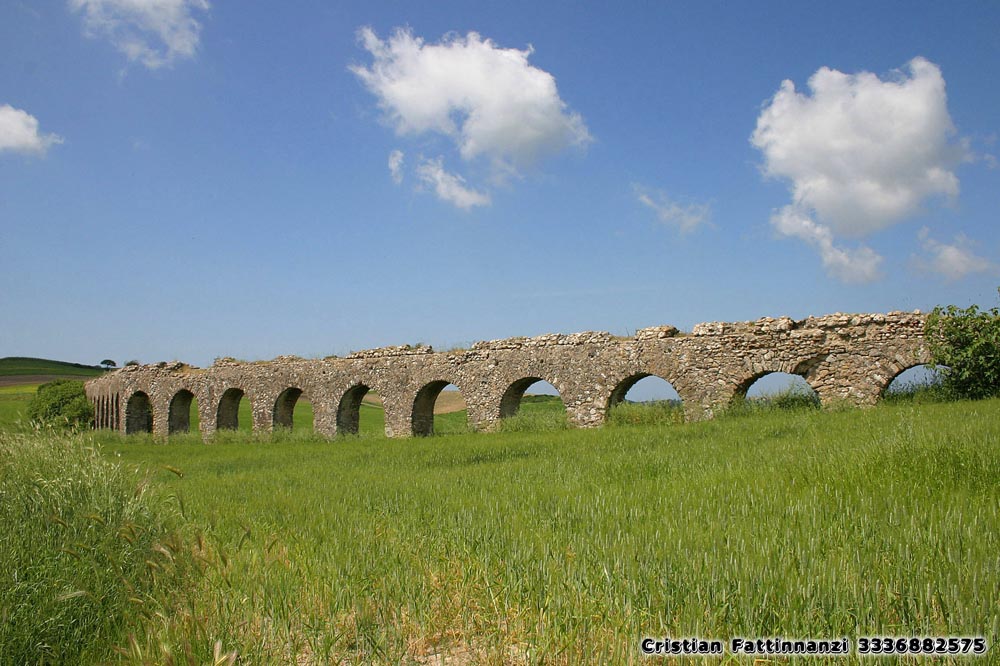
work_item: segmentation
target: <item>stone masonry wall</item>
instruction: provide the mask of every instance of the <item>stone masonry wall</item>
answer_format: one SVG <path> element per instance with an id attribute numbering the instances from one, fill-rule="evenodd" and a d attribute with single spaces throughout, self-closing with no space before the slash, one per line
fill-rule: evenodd
<path id="1" fill-rule="evenodd" d="M 315 430 L 327 436 L 356 431 L 361 397 L 372 389 L 384 399 L 386 434 L 392 437 L 431 434 L 434 400 L 445 385 L 456 384 L 467 402 L 470 426 L 478 430 L 492 430 L 503 417 L 513 414 L 527 386 L 541 378 L 558 388 L 572 426 L 592 428 L 603 423 L 608 408 L 621 400 L 635 381 L 653 374 L 670 382 L 682 399 L 688 420 L 707 418 L 747 390 L 757 378 L 774 371 L 799 374 L 814 388 L 824 406 L 843 403 L 862 406 L 875 404 L 894 377 L 907 368 L 931 361 L 923 336 L 924 315 L 917 313 L 837 314 L 803 319 L 767 318 L 746 322 L 698 323 L 688 335 L 669 325 L 644 329 L 628 339 L 600 331 L 476 342 L 469 350 L 436 353 L 429 347 L 388 347 L 319 360 L 285 356 L 266 362 L 242 362 L 222 358 L 205 370 L 178 363 L 126 367 L 87 383 L 87 393 L 96 408 L 96 427 L 165 435 L 187 429 L 191 399 L 197 399 L 200 431 L 207 439 L 217 428 L 234 427 L 240 397 L 247 396 L 252 407 L 254 429 L 267 431 L 278 425 L 290 425 L 295 402 L 302 396 L 312 402 Z"/>

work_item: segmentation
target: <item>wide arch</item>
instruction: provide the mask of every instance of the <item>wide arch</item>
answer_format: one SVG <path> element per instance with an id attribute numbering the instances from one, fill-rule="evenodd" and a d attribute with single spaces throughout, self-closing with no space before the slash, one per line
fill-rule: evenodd
<path id="1" fill-rule="evenodd" d="M 608 399 L 607 407 L 611 408 L 624 402 L 629 391 L 641 381 L 645 379 L 654 378 L 658 379 L 667 384 L 672 391 L 677 394 L 676 401 L 683 402 L 683 399 L 675 387 L 673 382 L 666 378 L 651 372 L 639 372 L 628 376 L 619 382 L 611 392 Z"/>
<path id="2" fill-rule="evenodd" d="M 556 384 L 541 376 L 533 375 L 520 378 L 512 382 L 507 388 L 501 396 L 499 414 L 501 418 L 508 418 L 516 415 L 520 409 L 521 402 L 527 390 L 533 385 L 539 382 L 545 382 L 551 385 L 557 392 L 560 400 L 565 408 L 565 404 L 562 391 Z"/>
<path id="3" fill-rule="evenodd" d="M 769 370 L 759 372 L 745 379 L 740 383 L 732 400 L 734 406 L 747 401 L 762 401 L 773 406 L 804 406 L 812 402 L 818 408 L 822 402 L 820 392 L 804 373 L 790 372 L 783 370 Z"/>
<path id="4" fill-rule="evenodd" d="M 913 363 L 909 365 L 899 364 L 899 369 L 889 376 L 881 389 L 879 397 L 883 398 L 892 393 L 896 392 L 903 393 L 910 392 L 921 387 L 940 383 L 943 379 L 942 373 L 929 363 Z M 923 372 L 911 372 L 921 368 Z"/>
<path id="5" fill-rule="evenodd" d="M 308 398 L 303 398 L 304 393 L 303 390 L 297 387 L 288 387 L 280 393 L 276 399 L 272 409 L 272 427 L 292 429 L 294 426 L 294 415 L 296 407 L 300 401 L 308 401 Z"/>
<path id="6" fill-rule="evenodd" d="M 651 372 L 641 371 L 621 379 L 610 392 L 605 409 L 605 418 L 611 418 L 614 422 L 628 424 L 673 422 L 678 423 L 685 421 L 685 402 L 673 382 L 658 374 Z M 627 400 L 628 393 L 634 389 L 641 391 L 643 387 L 636 386 L 642 383 L 649 384 L 643 380 L 654 380 L 654 392 L 661 394 L 655 397 L 635 398 L 631 401 Z M 626 408 L 627 401 L 633 403 Z M 650 386 L 644 387 L 649 392 Z M 621 406 L 620 410 L 614 409 Z"/>
<path id="7" fill-rule="evenodd" d="M 219 401 L 216 417 L 216 430 L 237 430 L 239 427 L 239 408 L 241 400 L 245 397 L 245 393 L 241 388 L 232 387 L 224 391 Z"/>
<path id="8" fill-rule="evenodd" d="M 142 391 L 135 391 L 126 402 L 125 427 L 126 434 L 143 433 L 153 433 L 153 418 L 151 401 L 148 394 Z"/>
<path id="9" fill-rule="evenodd" d="M 179 389 L 170 400 L 168 411 L 168 435 L 172 434 L 189 432 L 191 424 L 190 420 L 192 402 L 195 398 L 194 393 L 187 389 Z"/>

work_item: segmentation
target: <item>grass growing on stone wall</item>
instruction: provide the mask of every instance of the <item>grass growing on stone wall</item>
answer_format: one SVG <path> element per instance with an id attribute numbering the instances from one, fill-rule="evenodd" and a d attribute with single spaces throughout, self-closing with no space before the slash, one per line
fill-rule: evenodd
<path id="1" fill-rule="evenodd" d="M 151 662 L 163 661 L 163 649 L 209 658 L 217 642 L 247 663 L 427 663 L 434 654 L 450 655 L 457 663 L 641 663 L 637 642 L 641 636 L 729 636 L 985 635 L 994 648 L 1000 627 L 1000 400 L 826 412 L 810 409 L 762 410 L 749 416 L 702 423 L 526 433 L 479 434 L 404 440 L 353 438 L 332 441 L 233 437 L 242 444 L 202 445 L 195 437 L 154 446 L 148 438 L 101 437 L 105 457 L 148 468 L 162 492 L 178 497 L 202 547 L 204 573 L 173 612 L 150 623 L 135 650 Z"/>

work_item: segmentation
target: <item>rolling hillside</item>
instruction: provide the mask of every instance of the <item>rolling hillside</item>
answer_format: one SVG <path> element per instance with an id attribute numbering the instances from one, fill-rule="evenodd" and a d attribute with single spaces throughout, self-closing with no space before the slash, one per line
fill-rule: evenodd
<path id="1" fill-rule="evenodd" d="M 54 379 L 67 378 L 84 380 L 88 378 L 98 376 L 105 371 L 100 367 L 43 359 L 23 357 L 5 357 L 0 359 L 0 386 L 12 386 L 17 385 L 40 384 Z"/>

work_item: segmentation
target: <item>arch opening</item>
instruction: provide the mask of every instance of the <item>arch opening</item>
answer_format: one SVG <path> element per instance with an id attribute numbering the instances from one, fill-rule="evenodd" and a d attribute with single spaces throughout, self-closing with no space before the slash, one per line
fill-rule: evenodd
<path id="1" fill-rule="evenodd" d="M 385 414 L 383 401 L 380 395 L 365 384 L 359 384 L 350 388 L 342 397 L 338 406 L 337 415 L 337 434 L 375 436 L 385 436 Z"/>
<path id="2" fill-rule="evenodd" d="M 217 411 L 216 430 L 236 430 L 251 431 L 253 423 L 251 403 L 246 397 L 244 391 L 238 388 L 230 388 L 225 391 L 220 399 Z"/>
<path id="3" fill-rule="evenodd" d="M 921 364 L 908 367 L 895 375 L 887 385 L 882 394 L 882 398 L 894 402 L 913 400 L 939 400 L 945 398 L 944 375 L 947 369 L 939 366 L 935 367 L 928 364 Z"/>
<path id="4" fill-rule="evenodd" d="M 743 382 L 734 397 L 733 403 L 753 410 L 766 409 L 790 409 L 803 408 L 818 409 L 821 403 L 818 394 L 802 375 L 776 371 L 757 374 Z"/>
<path id="5" fill-rule="evenodd" d="M 181 389 L 172 398 L 169 406 L 168 421 L 168 435 L 190 432 L 198 427 L 198 417 L 197 400 L 192 392 L 186 389 Z"/>
<path id="6" fill-rule="evenodd" d="M 559 391 L 553 384 L 539 377 L 525 377 L 512 383 L 501 397 L 500 407 L 501 427 L 506 430 L 536 430 L 559 429 L 568 427 L 566 408 Z"/>
<path id="7" fill-rule="evenodd" d="M 313 430 L 313 412 L 312 405 L 301 389 L 294 387 L 288 387 L 278 396 L 272 410 L 272 425 L 274 429 L 301 430 Z"/>
<path id="8" fill-rule="evenodd" d="M 153 427 L 152 406 L 148 395 L 145 392 L 137 391 L 127 400 L 126 407 L 125 430 L 126 434 L 143 433 L 152 433 Z"/>
<path id="9" fill-rule="evenodd" d="M 626 378 L 616 386 L 609 397 L 607 418 L 608 422 L 619 425 L 631 425 L 661 423 L 681 423 L 685 421 L 683 401 L 671 382 L 659 376 L 648 373 L 639 373 Z"/>
<path id="10" fill-rule="evenodd" d="M 412 420 L 412 431 L 415 436 L 428 436 L 436 434 L 455 434 L 468 431 L 468 413 L 466 404 L 459 388 L 444 379 L 428 383 L 418 391 L 413 403 Z"/>

